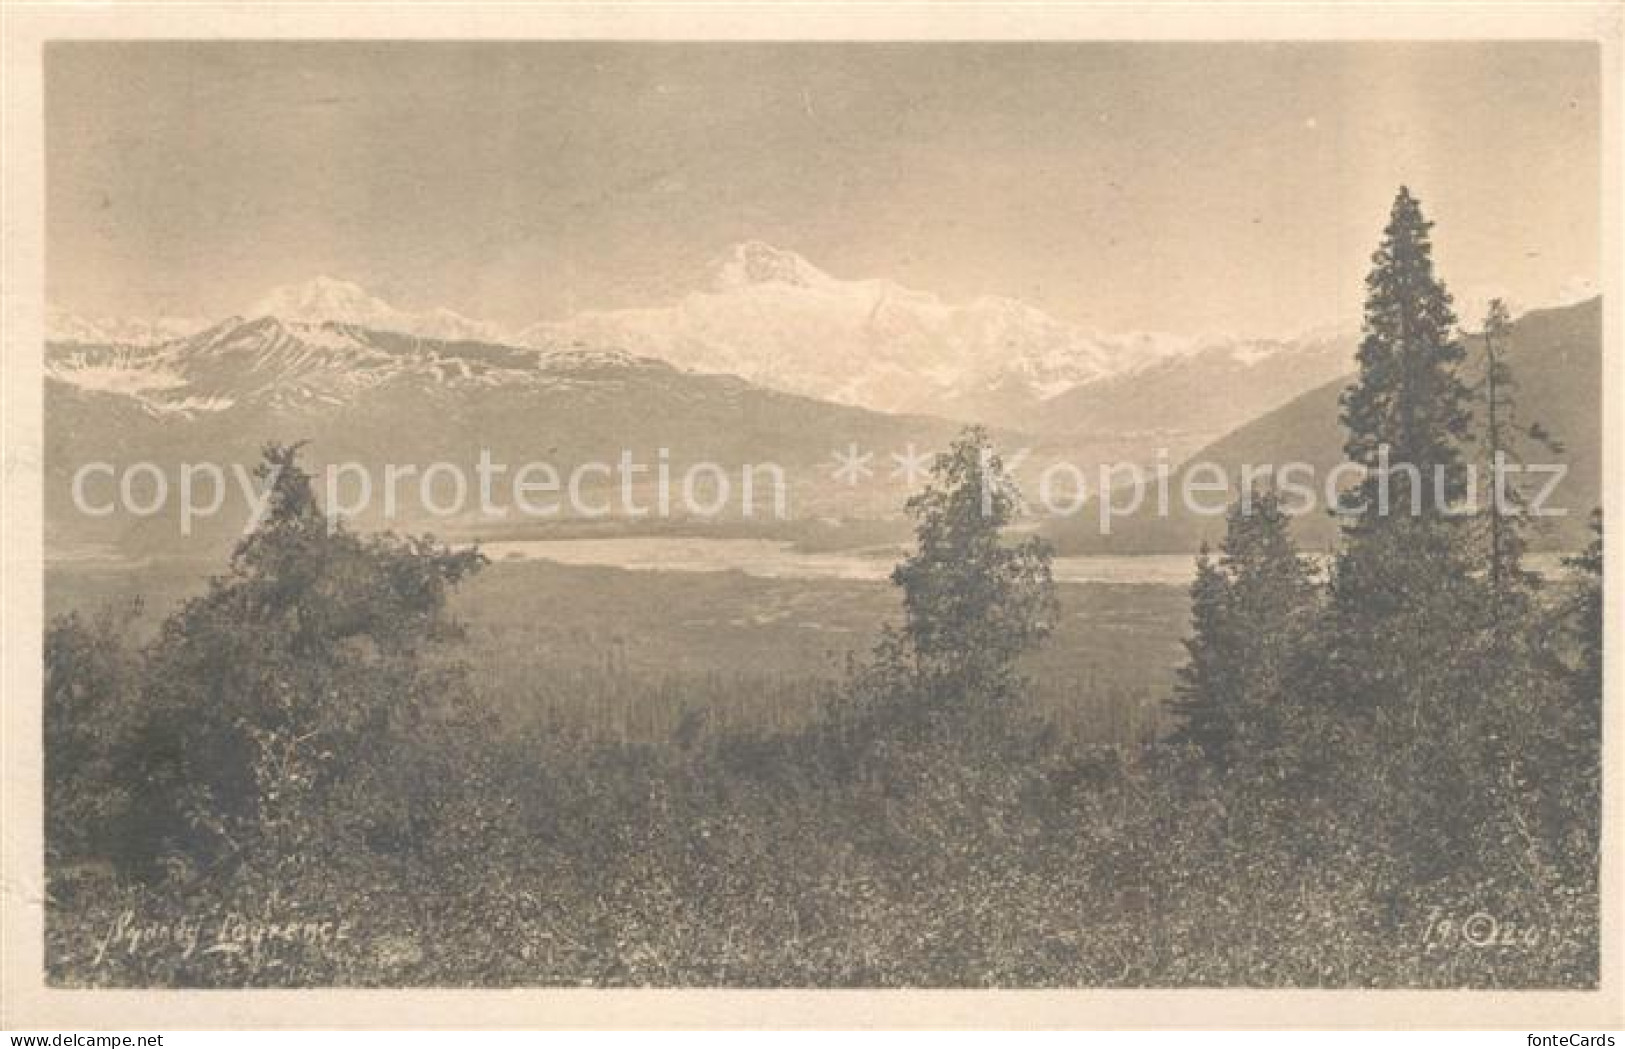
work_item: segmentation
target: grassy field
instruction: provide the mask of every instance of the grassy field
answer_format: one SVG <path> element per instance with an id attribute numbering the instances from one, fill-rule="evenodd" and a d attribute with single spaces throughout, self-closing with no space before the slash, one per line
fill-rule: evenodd
<path id="1" fill-rule="evenodd" d="M 543 561 L 498 561 L 455 596 L 454 612 L 468 627 L 467 655 L 482 697 L 506 722 L 521 730 L 544 726 L 570 729 L 592 739 L 646 742 L 708 727 L 787 728 L 803 724 L 832 684 L 842 679 L 848 655 L 866 652 L 883 624 L 898 618 L 898 593 L 887 583 L 840 580 L 775 580 L 736 573 L 630 572 L 612 568 L 560 566 Z M 1182 588 L 1156 585 L 1062 584 L 1062 621 L 1048 645 L 1027 661 L 1033 701 L 1061 733 L 1089 742 L 1130 743 L 1145 740 L 1164 724 L 1162 702 L 1169 696 L 1188 621 L 1188 601 Z M 201 589 L 209 566 L 189 561 L 156 561 L 134 567 L 60 566 L 47 571 L 46 602 L 48 614 L 120 604 L 141 596 L 143 624 L 155 624 L 176 602 Z"/>
<path id="2" fill-rule="evenodd" d="M 499 561 L 457 592 L 451 609 L 468 629 L 455 651 L 471 666 L 475 700 L 498 716 L 467 735 L 413 734 L 376 767 L 408 772 L 375 797 L 386 820 L 400 797 L 426 830 L 359 849 L 350 823 L 286 823 L 296 846 L 264 845 L 246 862 L 201 869 L 181 860 L 142 875 L 102 862 L 51 862 L 46 938 L 49 979 L 57 986 L 1519 987 L 1595 987 L 1598 959 L 1593 806 L 1556 804 L 1558 840 L 1532 877 L 1490 824 L 1471 819 L 1476 849 L 1444 876 L 1419 877 L 1402 851 L 1415 799 L 1381 762 L 1390 749 L 1352 752 L 1328 773 L 1359 790 L 1311 792 L 1255 778 L 1219 778 L 1185 747 L 1133 748 L 1161 727 L 1188 615 L 1185 589 L 1174 585 L 1063 584 L 1059 630 L 1025 665 L 1039 728 L 1002 708 L 892 714 L 857 722 L 813 715 L 899 606 L 885 582 L 769 580 L 736 573 L 665 573 Z M 155 562 L 138 568 L 53 568 L 46 587 L 49 611 L 88 610 L 143 594 L 145 630 L 205 578 L 202 566 Z M 1460 921 L 1479 911 L 1521 932 L 1518 943 L 1487 950 L 1461 940 Z M 311 799 L 322 820 L 346 816 L 345 797 Z M 89 788 L 79 812 L 119 793 Z M 266 929 L 340 930 L 324 940 Z"/>

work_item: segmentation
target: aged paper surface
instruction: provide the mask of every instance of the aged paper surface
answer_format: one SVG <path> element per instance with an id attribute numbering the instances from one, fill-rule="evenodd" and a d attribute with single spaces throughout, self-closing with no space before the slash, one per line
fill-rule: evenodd
<path id="1" fill-rule="evenodd" d="M 131 4 L 96 10 L 21 5 L 4 10 L 4 1017 L 6 1027 L 1596 1027 L 1622 1024 L 1618 703 L 1619 571 L 1587 525 L 1620 509 L 1620 8 L 967 6 L 171 7 Z"/>

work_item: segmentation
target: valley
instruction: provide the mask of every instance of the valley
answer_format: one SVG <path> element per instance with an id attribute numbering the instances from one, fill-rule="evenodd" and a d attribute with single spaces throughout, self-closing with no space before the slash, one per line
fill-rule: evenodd
<path id="1" fill-rule="evenodd" d="M 842 681 L 848 657 L 866 655 L 882 625 L 900 618 L 897 590 L 878 578 L 771 578 L 739 571 L 652 571 L 499 557 L 457 596 L 451 611 L 468 626 L 468 646 L 460 656 L 471 668 L 480 700 L 515 733 L 547 728 L 608 742 L 663 742 L 685 721 L 719 729 L 761 732 L 803 726 Z M 1027 660 L 1031 704 L 1064 734 L 1089 744 L 1146 742 L 1161 730 L 1189 613 L 1184 580 L 1169 586 L 1164 565 L 1155 582 L 1067 582 L 1065 564 L 1057 566 L 1062 614 L 1053 641 Z M 57 563 L 46 570 L 47 613 L 118 611 L 140 596 L 135 633 L 148 634 L 182 601 L 201 592 L 217 564 L 160 558 L 142 563 Z M 1123 579 L 1143 559 L 1118 559 Z"/>

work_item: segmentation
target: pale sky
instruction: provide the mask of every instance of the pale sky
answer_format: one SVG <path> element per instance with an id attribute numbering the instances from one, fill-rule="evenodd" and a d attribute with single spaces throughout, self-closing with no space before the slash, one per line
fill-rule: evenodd
<path id="1" fill-rule="evenodd" d="M 838 277 L 884 276 L 955 300 L 988 293 L 1021 298 L 1066 320 L 1106 330 L 1265 333 L 1357 320 L 1364 276 L 1396 186 L 1407 182 L 1433 220 L 1441 273 L 1463 300 L 1501 292 L 1522 306 L 1545 304 L 1599 274 L 1599 52 L 1589 44 L 727 44 L 206 43 L 55 43 L 47 49 L 48 283 L 52 304 L 88 315 L 223 315 L 242 310 L 270 287 L 323 275 L 355 281 L 406 310 L 441 306 L 513 326 L 577 310 L 660 304 L 705 284 L 709 263 L 735 242 L 754 238 L 796 251 Z"/>

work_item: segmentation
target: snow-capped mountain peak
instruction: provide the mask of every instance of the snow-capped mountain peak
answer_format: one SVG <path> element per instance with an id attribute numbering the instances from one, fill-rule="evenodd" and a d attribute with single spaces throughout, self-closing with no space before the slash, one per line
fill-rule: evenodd
<path id="1" fill-rule="evenodd" d="M 753 240 L 740 243 L 731 248 L 715 266 L 712 281 L 713 290 L 724 293 L 762 284 L 779 284 L 802 288 L 826 287 L 834 282 L 832 278 L 795 252 L 775 247 L 761 241 Z"/>
<path id="2" fill-rule="evenodd" d="M 370 322 L 392 318 L 400 311 L 368 293 L 357 283 L 322 276 L 305 282 L 277 287 L 265 294 L 245 315 L 252 317 L 275 317 L 285 321 L 311 323 L 330 321 L 366 325 Z"/>
<path id="3" fill-rule="evenodd" d="M 503 342 L 506 335 L 494 325 L 473 320 L 444 307 L 421 313 L 404 311 L 373 295 L 354 282 L 322 276 L 306 282 L 275 288 L 259 300 L 245 315 L 252 317 L 275 317 L 285 322 L 312 325 L 336 323 L 433 339 L 460 341 Z"/>
<path id="4" fill-rule="evenodd" d="M 984 421 L 1016 421 L 1037 399 L 1188 350 L 1188 340 L 1138 335 L 1104 336 L 1088 332 L 1017 299 L 988 295 L 956 302 L 879 277 L 848 278 L 827 273 L 794 251 L 750 240 L 730 248 L 710 271 L 710 282 L 664 306 L 587 312 L 530 327 L 517 336 L 521 344 L 543 349 L 576 344 L 614 346 L 695 372 L 731 374 L 776 389 L 890 413 L 934 413 Z"/>

